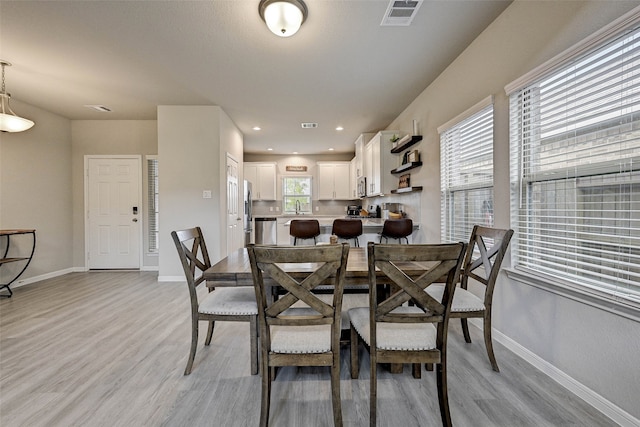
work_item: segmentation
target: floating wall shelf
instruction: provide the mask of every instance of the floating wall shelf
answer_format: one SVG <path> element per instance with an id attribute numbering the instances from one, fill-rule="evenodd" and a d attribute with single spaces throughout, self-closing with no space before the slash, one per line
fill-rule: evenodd
<path id="1" fill-rule="evenodd" d="M 423 187 L 421 186 L 412 186 L 414 187 L 409 187 L 396 189 L 391 191 L 392 194 L 401 194 L 406 193 L 417 192 L 422 191 Z"/>
<path id="2" fill-rule="evenodd" d="M 395 174 L 402 173 L 415 168 L 422 166 L 422 161 L 417 161 L 419 162 L 410 162 L 402 165 L 390 171 L 391 174 Z"/>
<path id="3" fill-rule="evenodd" d="M 409 148 L 422 140 L 422 136 L 420 135 L 413 135 L 411 139 L 401 145 L 395 147 L 391 149 L 391 153 L 395 153 L 393 154 L 399 153 Z"/>

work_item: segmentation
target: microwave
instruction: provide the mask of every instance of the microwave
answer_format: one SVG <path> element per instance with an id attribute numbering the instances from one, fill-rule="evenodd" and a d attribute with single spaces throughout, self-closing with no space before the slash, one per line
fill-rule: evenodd
<path id="1" fill-rule="evenodd" d="M 357 178 L 357 197 L 362 198 L 366 197 L 366 177 L 361 177 Z"/>

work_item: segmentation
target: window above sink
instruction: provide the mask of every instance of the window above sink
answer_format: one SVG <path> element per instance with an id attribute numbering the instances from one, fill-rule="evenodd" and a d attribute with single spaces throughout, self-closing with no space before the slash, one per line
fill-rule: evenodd
<path id="1" fill-rule="evenodd" d="M 283 215 L 297 215 L 312 214 L 312 206 L 311 202 L 312 198 L 312 193 L 311 176 L 283 176 Z"/>

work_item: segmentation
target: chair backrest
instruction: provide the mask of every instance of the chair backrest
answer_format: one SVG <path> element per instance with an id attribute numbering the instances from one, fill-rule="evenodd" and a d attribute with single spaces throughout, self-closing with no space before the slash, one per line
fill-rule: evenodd
<path id="1" fill-rule="evenodd" d="M 265 339 L 270 342 L 268 325 L 302 326 L 307 325 L 333 325 L 335 335 L 339 340 L 341 307 L 349 245 L 344 243 L 337 245 L 329 245 L 302 247 L 282 246 L 256 246 L 252 244 L 247 247 L 252 271 L 261 325 L 261 333 L 266 333 Z M 327 304 L 310 291 L 322 284 L 332 284 L 334 288 L 333 305 Z M 298 301 L 302 301 L 311 308 L 313 313 L 302 316 L 280 316 Z M 286 292 L 273 303 L 268 294 L 269 288 L 265 284 L 265 275 Z"/>
<path id="2" fill-rule="evenodd" d="M 446 341 L 446 334 L 455 285 L 466 249 L 466 243 L 405 245 L 407 246 L 377 244 L 368 242 L 368 271 L 370 287 L 370 297 L 371 347 L 376 346 L 376 322 L 419 323 L 437 323 L 437 342 L 439 350 Z M 380 282 L 377 276 L 377 268 L 386 276 L 385 282 L 396 286 L 391 295 L 382 301 L 378 301 L 377 286 Z M 446 283 L 442 301 L 437 301 L 424 290 L 433 283 L 441 283 L 444 279 Z M 392 312 L 410 300 L 420 309 L 409 312 L 405 310 Z"/>
<path id="3" fill-rule="evenodd" d="M 471 278 L 485 285 L 485 303 L 490 303 L 494 289 L 496 280 L 504 257 L 513 234 L 513 230 L 498 229 L 475 225 L 472 232 L 462 268 L 461 275 L 461 287 L 467 289 L 468 283 L 468 279 Z"/>
<path id="4" fill-rule="evenodd" d="M 363 231 L 361 219 L 335 219 L 332 226 L 332 234 L 333 234 L 339 237 L 351 238 L 361 236 Z"/>
<path id="5" fill-rule="evenodd" d="M 403 238 L 409 236 L 412 232 L 413 224 L 411 219 L 405 218 L 400 219 L 393 219 L 385 220 L 383 226 L 382 235 L 385 236 L 395 238 Z"/>
<path id="6" fill-rule="evenodd" d="M 308 220 L 292 220 L 290 224 L 290 235 L 299 238 L 303 239 L 307 239 L 316 237 L 320 235 L 319 221 L 314 219 L 310 219 Z"/>
<path id="7" fill-rule="evenodd" d="M 188 285 L 191 299 L 192 309 L 195 307 L 196 313 L 198 308 L 197 289 L 198 285 L 204 281 L 203 272 L 211 266 L 209 255 L 206 246 L 200 227 L 170 232 L 178 252 Z"/>

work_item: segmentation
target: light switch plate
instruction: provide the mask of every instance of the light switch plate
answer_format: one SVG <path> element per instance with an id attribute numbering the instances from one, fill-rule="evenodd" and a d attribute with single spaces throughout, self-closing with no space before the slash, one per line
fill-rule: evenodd
<path id="1" fill-rule="evenodd" d="M 210 190 L 203 190 L 202 197 L 204 199 L 211 199 L 212 197 L 212 191 Z"/>

